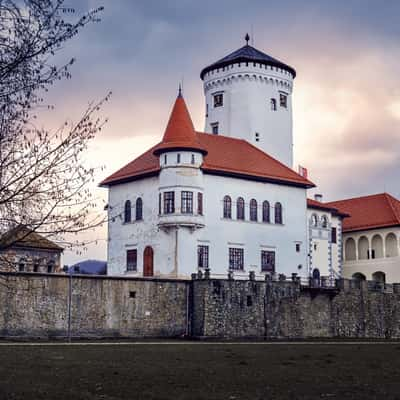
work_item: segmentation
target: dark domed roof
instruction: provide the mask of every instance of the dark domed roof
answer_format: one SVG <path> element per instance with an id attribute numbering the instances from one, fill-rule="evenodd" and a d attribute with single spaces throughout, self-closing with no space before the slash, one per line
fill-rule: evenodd
<path id="1" fill-rule="evenodd" d="M 255 62 L 260 63 L 266 65 L 277 67 L 285 70 L 289 72 L 296 78 L 296 73 L 295 69 L 264 53 L 247 44 L 246 45 L 223 58 L 207 67 L 202 70 L 200 76 L 202 80 L 205 74 L 210 71 L 230 65 L 234 63 L 243 62 Z"/>

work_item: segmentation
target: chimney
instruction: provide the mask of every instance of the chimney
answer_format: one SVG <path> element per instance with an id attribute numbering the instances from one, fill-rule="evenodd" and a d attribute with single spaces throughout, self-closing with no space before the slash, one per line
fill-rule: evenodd
<path id="1" fill-rule="evenodd" d="M 319 202 L 322 202 L 323 196 L 322 194 L 315 194 L 314 197 L 315 200 Z"/>

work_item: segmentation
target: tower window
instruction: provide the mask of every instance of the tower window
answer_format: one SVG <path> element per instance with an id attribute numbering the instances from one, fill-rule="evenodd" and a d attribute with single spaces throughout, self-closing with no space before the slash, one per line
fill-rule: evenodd
<path id="1" fill-rule="evenodd" d="M 337 228 L 333 227 L 332 226 L 331 235 L 331 242 L 333 243 L 337 243 Z"/>
<path id="2" fill-rule="evenodd" d="M 179 152 L 177 155 L 177 163 L 179 164 L 181 161 L 181 155 Z"/>
<path id="3" fill-rule="evenodd" d="M 187 191 L 182 191 L 181 194 L 181 213 L 186 214 L 192 214 L 193 212 L 193 192 Z"/>
<path id="4" fill-rule="evenodd" d="M 215 94 L 213 98 L 214 102 L 214 107 L 222 107 L 223 105 L 223 94 L 221 93 L 217 94 Z"/>
<path id="5" fill-rule="evenodd" d="M 219 132 L 219 124 L 217 121 L 216 123 L 212 123 L 211 125 L 212 133 L 214 134 L 218 134 Z"/>
<path id="6" fill-rule="evenodd" d="M 286 94 L 280 93 L 280 106 L 286 108 L 287 108 L 287 96 Z"/>
<path id="7" fill-rule="evenodd" d="M 167 162 L 167 156 L 165 153 L 164 158 L 164 163 L 166 166 Z"/>
<path id="8" fill-rule="evenodd" d="M 170 191 L 168 192 L 164 192 L 164 214 L 171 214 L 175 212 L 174 191 Z"/>
<path id="9" fill-rule="evenodd" d="M 271 110 L 274 111 L 278 110 L 277 109 L 277 103 L 275 98 L 271 98 L 270 102 L 271 106 Z"/>
<path id="10" fill-rule="evenodd" d="M 191 164 L 195 164 L 195 156 L 193 153 L 191 156 Z"/>
<path id="11" fill-rule="evenodd" d="M 256 132 L 255 135 L 255 141 L 258 142 L 260 141 L 260 136 L 258 132 Z"/>
<path id="12" fill-rule="evenodd" d="M 203 194 L 200 192 L 198 192 L 198 196 L 197 211 L 199 215 L 203 215 Z"/>

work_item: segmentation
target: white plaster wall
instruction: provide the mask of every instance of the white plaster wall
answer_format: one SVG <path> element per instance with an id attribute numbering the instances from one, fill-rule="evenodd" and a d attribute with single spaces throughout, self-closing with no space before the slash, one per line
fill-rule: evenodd
<path id="1" fill-rule="evenodd" d="M 241 63 L 226 67 L 225 70 L 211 71 L 204 78 L 204 89 L 206 100 L 206 109 L 205 132 L 212 132 L 211 124 L 219 122 L 219 134 L 244 139 L 248 141 L 288 166 L 293 167 L 292 103 L 291 97 L 293 82 L 292 75 L 287 71 L 273 67 L 250 63 Z M 224 93 L 224 106 L 213 108 L 213 95 L 220 92 Z M 287 93 L 288 97 L 287 109 L 279 105 L 279 92 Z M 277 111 L 271 110 L 270 102 L 271 98 L 275 98 L 277 102 Z M 259 133 L 259 142 L 255 137 L 255 132 Z"/>
<path id="2" fill-rule="evenodd" d="M 358 260 L 350 261 L 346 259 L 346 255 L 344 250 L 343 274 L 345 278 L 352 278 L 353 274 L 358 272 L 364 274 L 368 280 L 372 280 L 372 274 L 380 271 L 386 273 L 386 283 L 400 283 L 400 256 L 396 257 L 387 257 L 363 260 Z M 384 252 L 385 256 L 385 239 L 388 234 L 393 233 L 396 235 L 397 241 L 397 246 L 398 254 L 400 254 L 400 227 L 392 227 L 388 228 L 374 229 L 356 232 L 343 233 L 343 245 L 345 249 L 345 242 L 349 238 L 353 238 L 356 243 L 356 250 L 358 254 L 358 240 L 364 236 L 367 238 L 369 244 L 369 248 L 372 248 L 372 240 L 375 235 L 379 235 L 383 238 Z"/>

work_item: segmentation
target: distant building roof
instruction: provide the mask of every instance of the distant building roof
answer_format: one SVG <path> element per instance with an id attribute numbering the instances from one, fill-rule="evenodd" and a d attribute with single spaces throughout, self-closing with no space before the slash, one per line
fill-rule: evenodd
<path id="1" fill-rule="evenodd" d="M 200 76 L 202 80 L 207 72 L 224 67 L 235 63 L 246 62 L 254 62 L 266 65 L 272 66 L 283 69 L 291 73 L 296 78 L 296 73 L 295 69 L 280 61 L 251 46 L 247 44 L 244 46 L 205 68 L 201 72 Z"/>
<path id="2" fill-rule="evenodd" d="M 12 247 L 19 247 L 37 249 L 41 249 L 63 251 L 63 248 L 50 240 L 24 226 L 20 225 L 10 230 L 1 236 L 0 241 L 0 250 L 5 248 Z"/>
<path id="3" fill-rule="evenodd" d="M 137 158 L 101 182 L 101 186 L 110 186 L 151 176 L 158 175 L 160 169 L 158 155 L 160 149 L 185 148 L 202 151 L 205 153 L 201 169 L 206 173 L 282 184 L 307 188 L 314 187 L 313 183 L 285 165 L 245 140 L 205 133 L 193 132 L 191 124 L 186 123 L 178 123 L 178 135 L 167 129 L 168 137 L 177 137 L 171 141 L 165 141 L 166 133 L 162 142 L 153 147 Z M 178 98 L 180 109 L 185 119 L 189 117 L 183 98 Z M 170 144 L 174 141 L 181 143 L 179 146 Z M 189 138 L 184 138 L 186 133 Z M 175 112 L 176 104 L 172 113 Z M 190 145 L 186 146 L 190 141 Z"/>
<path id="4" fill-rule="evenodd" d="M 313 199 L 307 199 L 307 207 L 312 209 L 316 209 L 329 212 L 335 215 L 337 215 L 345 218 L 350 216 L 349 214 L 340 209 L 327 204 L 328 203 L 323 203 Z"/>
<path id="5" fill-rule="evenodd" d="M 342 200 L 326 203 L 327 205 L 340 208 L 352 216 L 343 222 L 343 231 L 348 232 L 395 226 L 400 226 L 400 201 L 387 193 L 382 193 L 380 194 L 372 195 Z"/>
<path id="6" fill-rule="evenodd" d="M 90 260 L 85 260 L 77 263 L 73 265 L 69 268 L 69 272 L 75 273 L 86 274 L 106 275 L 107 273 L 107 263 L 106 261 L 96 260 L 88 259 Z"/>

